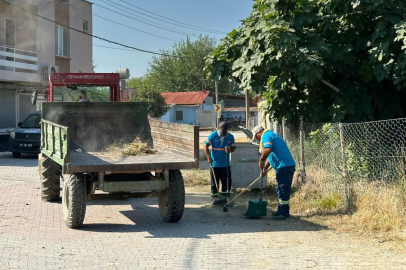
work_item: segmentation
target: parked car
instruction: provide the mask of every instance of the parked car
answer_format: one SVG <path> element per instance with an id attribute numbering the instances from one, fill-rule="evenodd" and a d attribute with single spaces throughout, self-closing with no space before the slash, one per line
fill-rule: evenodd
<path id="1" fill-rule="evenodd" d="M 22 153 L 27 153 L 38 154 L 40 153 L 41 127 L 40 129 L 41 114 L 41 110 L 31 114 L 22 122 L 18 123 L 18 127 L 10 134 L 8 144 L 8 149 L 12 154 L 14 158 L 19 158 Z"/>

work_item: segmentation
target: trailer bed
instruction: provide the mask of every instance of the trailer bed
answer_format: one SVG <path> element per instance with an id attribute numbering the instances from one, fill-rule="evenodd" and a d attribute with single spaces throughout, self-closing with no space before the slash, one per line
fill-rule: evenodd
<path id="1" fill-rule="evenodd" d="M 67 174 L 91 172 L 115 172 L 138 171 L 151 171 L 167 169 L 187 169 L 196 168 L 196 162 L 194 158 L 190 158 L 178 155 L 168 152 L 158 152 L 154 154 L 134 156 L 124 156 L 114 155 L 104 152 L 82 152 L 80 153 L 73 151 L 70 154 L 70 161 L 67 166 Z"/>

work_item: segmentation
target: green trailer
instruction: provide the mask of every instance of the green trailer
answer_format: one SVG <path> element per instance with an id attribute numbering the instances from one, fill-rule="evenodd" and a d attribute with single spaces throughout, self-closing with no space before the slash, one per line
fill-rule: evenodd
<path id="1" fill-rule="evenodd" d="M 62 196 L 63 216 L 66 225 L 71 228 L 79 227 L 83 224 L 85 216 L 87 200 L 121 198 L 134 198 L 157 197 L 161 216 L 166 222 L 176 222 L 180 220 L 183 214 L 185 201 L 184 183 L 180 169 L 190 169 L 199 167 L 199 128 L 194 126 L 164 122 L 149 118 L 147 114 L 147 104 L 132 102 L 123 103 L 113 102 L 99 102 L 97 103 L 44 103 L 42 111 L 41 136 L 41 153 L 39 157 L 39 170 L 41 178 L 41 196 L 44 201 L 58 200 L 62 189 Z M 109 146 L 115 142 L 132 143 L 136 137 L 148 143 L 158 152 L 152 154 L 131 156 L 124 156 L 111 153 L 105 150 Z"/>

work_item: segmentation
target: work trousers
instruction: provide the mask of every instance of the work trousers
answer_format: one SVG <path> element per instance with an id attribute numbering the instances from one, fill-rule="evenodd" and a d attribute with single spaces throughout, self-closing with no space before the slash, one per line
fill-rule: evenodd
<path id="1" fill-rule="evenodd" d="M 227 192 L 227 186 L 229 190 L 231 189 L 231 185 L 232 181 L 231 176 L 231 167 L 213 167 L 213 170 L 210 170 L 211 182 L 211 194 L 218 193 L 218 192 L 215 181 L 215 178 L 217 182 L 217 186 L 219 186 L 219 182 L 221 181 L 221 191 L 223 192 Z M 228 171 L 228 186 L 227 183 L 227 169 Z M 215 177 L 214 178 L 213 171 L 214 170 Z"/>
<path id="2" fill-rule="evenodd" d="M 290 208 L 289 203 L 291 192 L 291 187 L 294 174 L 295 170 L 295 166 L 287 166 L 289 167 L 284 167 L 277 170 L 276 177 L 277 184 L 276 189 L 276 191 L 279 201 L 277 213 L 281 215 L 289 215 L 289 212 Z"/>

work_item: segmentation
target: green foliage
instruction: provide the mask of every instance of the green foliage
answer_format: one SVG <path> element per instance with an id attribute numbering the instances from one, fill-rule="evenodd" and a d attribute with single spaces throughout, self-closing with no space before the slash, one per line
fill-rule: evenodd
<path id="1" fill-rule="evenodd" d="M 375 171 L 374 169 L 376 166 L 375 167 L 372 160 L 372 162 L 368 160 L 369 159 L 364 157 L 356 154 L 357 152 L 357 147 L 354 143 L 350 142 L 347 146 L 345 150 L 346 159 L 347 163 L 347 171 L 350 176 L 356 176 L 364 178 L 368 178 L 369 176 L 373 176 Z"/>
<path id="2" fill-rule="evenodd" d="M 91 90 L 87 92 L 88 98 L 91 102 L 110 102 L 110 90 L 107 86 L 107 88 L 95 90 L 96 89 Z"/>
<path id="3" fill-rule="evenodd" d="M 147 82 L 161 92 L 173 92 L 196 91 L 202 90 L 202 81 L 205 77 L 205 58 L 216 46 L 215 40 L 205 36 L 200 36 L 197 40 L 193 41 L 189 39 L 174 44 L 172 50 L 161 50 L 162 56 L 154 56 L 153 60 L 149 63 L 148 71 L 145 77 Z M 234 81 L 230 81 L 226 79 L 219 80 L 219 93 L 225 93 L 242 94 L 239 87 Z M 214 93 L 214 79 L 208 79 L 204 81 L 204 87 L 208 90 Z"/>
<path id="4" fill-rule="evenodd" d="M 228 34 L 206 59 L 206 70 L 210 78 L 233 78 L 243 89 L 248 88 L 263 95 L 267 102 L 266 111 L 279 121 L 284 117 L 291 121 L 297 121 L 300 115 L 304 115 L 306 122 L 327 122 L 336 121 L 353 122 L 384 119 L 406 116 L 406 27 L 406 0 L 322 0 L 256 0 L 253 6 L 253 10 L 249 17 L 243 21 L 242 26 Z M 338 92 L 328 85 L 329 83 L 338 88 Z"/>
<path id="5" fill-rule="evenodd" d="M 165 99 L 161 96 L 160 91 L 155 88 L 150 84 L 143 78 L 133 78 L 129 80 L 128 87 L 136 89 L 136 94 L 132 97 L 131 101 L 142 102 L 147 102 L 148 106 L 148 112 L 151 116 L 155 118 L 159 118 L 165 114 L 169 110 L 169 106 L 166 104 Z"/>
<path id="6" fill-rule="evenodd" d="M 343 199 L 341 195 L 336 192 L 335 193 L 320 199 L 316 201 L 316 204 L 323 210 L 335 210 L 343 203 Z"/>
<path id="7" fill-rule="evenodd" d="M 110 91 L 109 87 L 97 87 L 93 86 L 95 87 L 80 87 L 79 86 L 77 90 L 66 90 L 66 94 L 69 95 L 69 101 L 74 102 L 78 101 L 78 92 L 81 90 L 85 90 L 87 93 L 87 99 L 92 102 L 110 102 Z"/>

